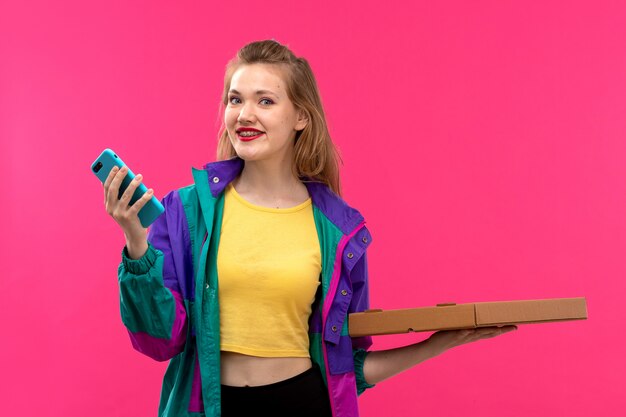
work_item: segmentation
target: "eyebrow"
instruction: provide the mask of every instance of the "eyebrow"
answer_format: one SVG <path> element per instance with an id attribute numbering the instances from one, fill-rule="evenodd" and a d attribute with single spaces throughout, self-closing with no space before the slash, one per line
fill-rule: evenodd
<path id="1" fill-rule="evenodd" d="M 273 95 L 276 97 L 280 97 L 279 96 L 271 91 L 267 90 L 257 90 L 255 93 L 257 96 L 260 95 L 268 94 Z M 241 95 L 241 93 L 234 89 L 230 89 L 232 90 L 229 90 L 229 94 L 232 93 L 236 94 Z"/>

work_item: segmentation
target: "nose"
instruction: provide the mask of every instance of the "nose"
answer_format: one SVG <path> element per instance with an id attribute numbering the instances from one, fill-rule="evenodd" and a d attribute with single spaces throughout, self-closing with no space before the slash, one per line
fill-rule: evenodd
<path id="1" fill-rule="evenodd" d="M 253 122 L 256 116 L 255 115 L 253 107 L 253 104 L 249 104 L 245 103 L 241 106 L 240 111 L 237 120 L 240 123 L 244 123 Z M 249 100 L 248 103 L 252 103 Z"/>

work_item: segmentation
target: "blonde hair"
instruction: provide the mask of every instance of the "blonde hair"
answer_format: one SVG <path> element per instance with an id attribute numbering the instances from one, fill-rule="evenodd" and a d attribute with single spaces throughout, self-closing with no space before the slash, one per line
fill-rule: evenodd
<path id="1" fill-rule="evenodd" d="M 223 94 L 220 109 L 222 119 L 217 148 L 217 159 L 222 160 L 234 157 L 236 153 L 229 139 L 223 117 L 225 108 L 228 104 L 228 94 L 232 77 L 235 71 L 243 65 L 260 63 L 273 64 L 282 69 L 288 97 L 297 109 L 303 111 L 308 119 L 308 122 L 303 130 L 297 132 L 295 140 L 295 155 L 292 168 L 295 175 L 303 181 L 322 182 L 331 188 L 336 194 L 341 195 L 339 172 L 339 165 L 342 161 L 338 151 L 330 136 L 318 88 L 312 71 L 306 59 L 296 56 L 285 46 L 273 40 L 265 40 L 248 43 L 238 51 L 237 56 L 228 62 L 225 73 Z"/>

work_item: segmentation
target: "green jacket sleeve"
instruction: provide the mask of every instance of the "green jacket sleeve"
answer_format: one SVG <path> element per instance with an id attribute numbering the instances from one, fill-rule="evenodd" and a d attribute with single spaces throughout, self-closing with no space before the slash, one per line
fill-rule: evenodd
<path id="1" fill-rule="evenodd" d="M 118 269 L 120 296 L 120 307 L 122 320 L 128 331 L 134 348 L 156 360 L 162 361 L 170 359 L 183 350 L 186 339 L 187 317 L 184 300 L 176 272 L 181 270 L 175 261 L 184 250 L 183 240 L 177 235 L 182 233 L 177 221 L 181 215 L 176 212 L 177 206 L 170 193 L 162 200 L 166 211 L 152 224 L 148 236 L 148 250 L 140 259 L 134 260 L 129 257 L 125 247 L 122 252 L 122 260 Z"/>

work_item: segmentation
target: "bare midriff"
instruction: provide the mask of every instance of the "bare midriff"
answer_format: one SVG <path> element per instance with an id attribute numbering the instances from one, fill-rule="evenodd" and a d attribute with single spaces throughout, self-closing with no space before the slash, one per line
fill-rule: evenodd
<path id="1" fill-rule="evenodd" d="M 309 357 L 260 357 L 245 355 L 233 352 L 221 351 L 221 384 L 225 385 L 238 387 L 267 385 L 288 379 L 304 372 L 312 367 L 312 363 Z"/>

